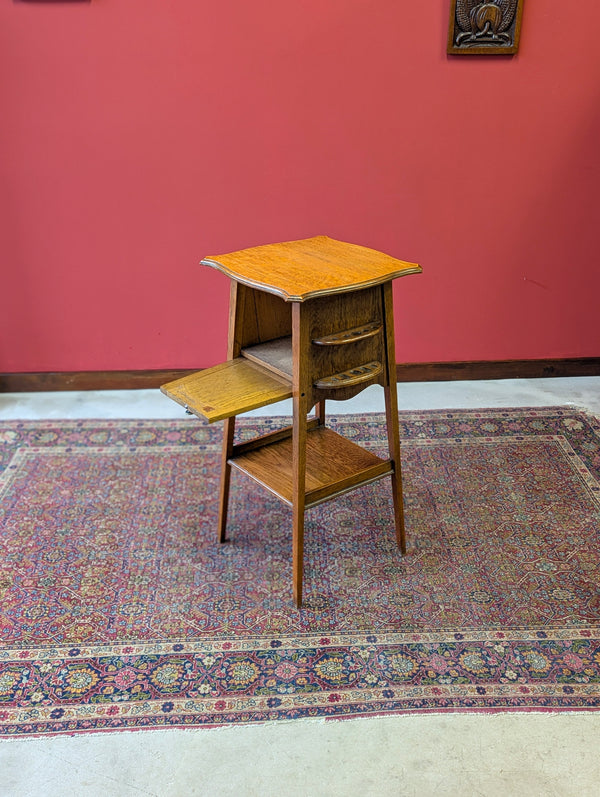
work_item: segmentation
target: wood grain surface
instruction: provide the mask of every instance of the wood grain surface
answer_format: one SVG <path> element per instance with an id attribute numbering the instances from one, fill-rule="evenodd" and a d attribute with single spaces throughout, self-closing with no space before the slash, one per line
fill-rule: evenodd
<path id="1" fill-rule="evenodd" d="M 336 293 L 354 291 L 364 287 L 373 286 L 404 275 L 420 273 L 423 269 L 417 264 L 403 261 L 369 248 L 332 239 L 325 235 L 312 238 L 264 245 L 221 255 L 210 255 L 201 260 L 202 264 L 215 268 L 237 281 L 249 286 L 280 296 L 286 301 L 302 302 L 314 297 Z"/>
<path id="2" fill-rule="evenodd" d="M 291 383 L 282 379 L 249 361 L 243 358 L 236 358 L 162 386 L 160 391 L 194 414 L 201 415 L 211 423 L 292 397 Z"/>

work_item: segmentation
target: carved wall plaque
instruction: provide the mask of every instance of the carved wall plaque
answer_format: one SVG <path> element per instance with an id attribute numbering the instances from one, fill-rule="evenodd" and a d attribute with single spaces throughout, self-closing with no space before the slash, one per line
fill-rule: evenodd
<path id="1" fill-rule="evenodd" d="M 523 4 L 523 0 L 452 0 L 447 53 L 452 54 L 515 54 L 518 50 Z"/>

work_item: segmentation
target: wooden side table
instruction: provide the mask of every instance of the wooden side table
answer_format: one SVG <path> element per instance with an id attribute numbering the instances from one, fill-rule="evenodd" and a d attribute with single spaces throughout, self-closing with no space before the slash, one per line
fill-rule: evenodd
<path id="1" fill-rule="evenodd" d="M 405 546 L 394 345 L 392 279 L 421 272 L 421 267 L 367 248 L 322 237 L 262 246 L 201 260 L 203 264 L 218 269 L 231 278 L 228 361 L 167 384 L 160 390 L 191 412 L 212 421 L 225 420 L 220 496 L 219 541 L 225 541 L 231 468 L 236 467 L 292 508 L 293 589 L 296 606 L 302 604 L 304 510 L 364 484 L 391 476 L 397 544 L 404 554 Z M 384 460 L 325 427 L 325 400 L 346 400 L 373 383 L 384 388 L 389 457 Z M 234 441 L 235 419 L 238 414 L 291 397 L 293 401 L 293 426 L 235 445 Z M 313 406 L 317 408 L 314 418 L 306 419 Z"/>

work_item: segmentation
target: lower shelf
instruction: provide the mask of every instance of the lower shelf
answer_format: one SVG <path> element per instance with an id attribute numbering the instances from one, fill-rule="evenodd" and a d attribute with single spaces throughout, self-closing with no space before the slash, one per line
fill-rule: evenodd
<path id="1" fill-rule="evenodd" d="M 393 473 L 393 463 L 389 460 L 384 460 L 325 427 L 319 426 L 307 432 L 306 457 L 305 505 L 309 507 L 362 485 Z M 292 506 L 293 492 L 292 438 L 287 438 L 234 457 L 229 463 L 266 488 L 288 505 Z"/>

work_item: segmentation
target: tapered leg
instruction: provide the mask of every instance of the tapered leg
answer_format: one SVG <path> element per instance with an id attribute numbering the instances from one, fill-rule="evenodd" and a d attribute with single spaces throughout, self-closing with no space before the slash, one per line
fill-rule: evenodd
<path id="1" fill-rule="evenodd" d="M 321 399 L 316 406 L 315 414 L 319 424 L 321 426 L 325 425 L 325 399 Z"/>
<path id="2" fill-rule="evenodd" d="M 228 504 L 231 476 L 231 468 L 229 460 L 233 452 L 233 447 L 235 427 L 235 416 L 224 420 L 224 432 L 222 450 L 218 528 L 219 542 L 223 543 L 227 541 L 226 532 L 228 509 Z M 250 289 L 232 279 L 230 287 L 230 299 L 228 345 L 227 357 L 230 361 L 239 356 L 242 344 L 242 331 Z"/>
<path id="3" fill-rule="evenodd" d="M 395 524 L 397 544 L 403 555 L 406 553 L 406 541 L 404 517 L 399 428 L 394 337 L 392 283 L 389 282 L 382 286 L 383 296 L 385 328 L 386 364 L 386 383 L 384 387 L 387 431 L 389 455 L 393 463 L 393 471 L 391 480 L 393 497 Z"/>
<path id="4" fill-rule="evenodd" d="M 299 609 L 302 604 L 303 580 L 303 566 L 305 495 L 306 461 L 306 411 L 307 413 L 306 402 L 294 400 L 293 462 L 293 475 L 294 483 L 293 488 L 292 535 L 293 557 L 293 586 L 294 602 Z"/>
<path id="5" fill-rule="evenodd" d="M 228 504 L 231 474 L 231 466 L 228 461 L 232 455 L 235 426 L 235 416 L 224 421 L 224 433 L 222 449 L 221 474 L 220 483 L 220 496 L 218 526 L 219 542 L 223 543 L 227 541 L 226 532 L 228 509 Z"/>
<path id="6" fill-rule="evenodd" d="M 384 388 L 385 394 L 386 419 L 389 450 L 394 469 L 391 478 L 397 544 L 402 554 L 406 554 L 406 544 L 403 501 L 403 493 L 401 467 L 401 459 L 396 388 L 395 384 Z"/>
<path id="7" fill-rule="evenodd" d="M 293 438 L 292 442 L 293 462 L 293 493 L 292 497 L 293 515 L 292 541 L 293 545 L 293 589 L 295 605 L 300 608 L 302 604 L 303 578 L 304 519 L 305 510 L 306 468 L 307 416 L 309 408 L 309 394 L 308 371 L 306 354 L 309 344 L 307 317 L 302 312 L 301 303 L 293 303 L 292 308 L 293 387 Z M 317 411 L 318 417 L 324 416 L 324 402 L 321 402 Z"/>

